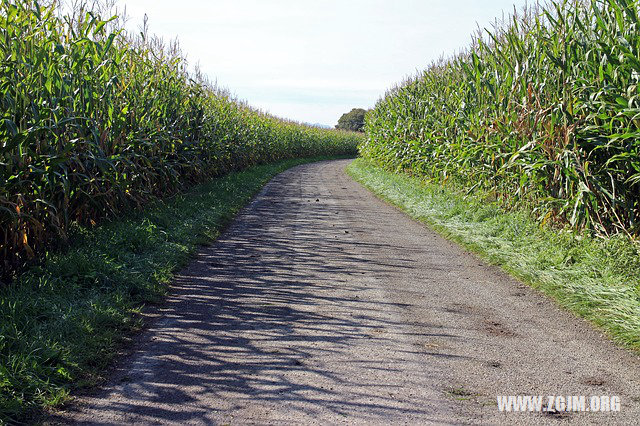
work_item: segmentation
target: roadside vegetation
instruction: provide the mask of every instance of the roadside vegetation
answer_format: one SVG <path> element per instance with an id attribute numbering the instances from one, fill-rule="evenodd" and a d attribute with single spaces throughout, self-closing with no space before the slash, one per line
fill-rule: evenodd
<path id="1" fill-rule="evenodd" d="M 173 273 L 187 262 L 198 246 L 214 240 L 239 209 L 276 174 L 298 164 L 325 158 L 285 160 L 274 164 L 258 166 L 224 176 L 194 187 L 191 191 L 149 204 L 144 210 L 94 228 L 76 227 L 69 234 L 69 249 L 48 253 L 42 262 L 22 273 L 13 284 L 0 288 L 0 422 L 23 422 L 43 407 L 55 406 L 65 402 L 70 390 L 95 385 L 131 334 L 142 325 L 141 311 L 143 304 L 161 302 L 167 290 Z"/>
<path id="2" fill-rule="evenodd" d="M 461 244 L 490 262 L 501 266 L 508 272 L 553 298 L 563 307 L 601 327 L 614 341 L 640 352 L 640 298 L 638 284 L 640 265 L 640 247 L 621 234 L 610 238 L 597 238 L 567 229 L 559 230 L 540 225 L 530 211 L 518 210 L 505 211 L 489 191 L 477 191 L 472 195 L 458 185 L 435 183 L 420 177 L 390 172 L 360 157 L 348 167 L 348 173 L 370 190 L 416 219 L 426 223 L 445 236 Z"/>
<path id="3" fill-rule="evenodd" d="M 360 148 L 361 155 L 388 169 L 406 171 L 429 178 L 433 182 L 453 182 L 470 192 L 489 191 L 505 207 L 528 207 L 541 223 L 566 224 L 577 230 L 589 230 L 606 237 L 620 233 L 635 238 L 640 234 L 640 34 L 640 3 L 636 0 L 556 0 L 511 16 L 488 31 L 478 34 L 469 49 L 453 57 L 433 63 L 428 69 L 389 91 L 367 116 L 365 129 L 367 136 Z"/>
<path id="4" fill-rule="evenodd" d="M 87 8 L 77 1 L 75 9 L 65 12 L 56 2 L 28 0 L 0 0 L 0 219 L 0 423 L 24 421 L 34 410 L 63 403 L 71 388 L 89 385 L 98 379 L 130 331 L 140 327 L 139 312 L 144 303 L 161 301 L 173 272 L 183 264 L 198 245 L 214 239 L 236 211 L 276 173 L 312 158 L 354 155 L 361 135 L 351 132 L 322 129 L 272 117 L 254 109 L 213 86 L 199 72 L 190 72 L 175 43 L 167 46 L 144 30 L 138 35 L 126 33 L 119 17 L 102 16 L 100 1 Z"/>
<path id="5" fill-rule="evenodd" d="M 278 119 L 253 109 L 213 86 L 198 72 L 190 72 L 175 43 L 167 46 L 144 30 L 138 35 L 126 33 L 118 17 L 100 16 L 99 5 L 87 10 L 78 1 L 74 10 L 65 13 L 54 2 L 30 0 L 0 0 L 0 168 L 0 280 L 8 281 L 15 277 L 15 271 L 41 255 L 49 248 L 66 244 L 71 225 L 92 226 L 102 220 L 140 207 L 153 200 L 175 194 L 214 176 L 251 166 L 291 158 L 354 153 L 359 136 L 353 133 L 321 129 Z"/>
<path id="6" fill-rule="evenodd" d="M 495 25 L 493 29 L 477 34 L 469 49 L 453 57 L 433 63 L 428 69 L 389 91 L 366 116 L 366 140 L 359 146 L 361 157 L 350 168 L 350 173 L 377 194 L 554 298 L 559 304 L 602 327 L 615 341 L 640 350 L 640 96 L 640 17 L 640 2 L 633 0 L 564 0 L 530 8 Z"/>

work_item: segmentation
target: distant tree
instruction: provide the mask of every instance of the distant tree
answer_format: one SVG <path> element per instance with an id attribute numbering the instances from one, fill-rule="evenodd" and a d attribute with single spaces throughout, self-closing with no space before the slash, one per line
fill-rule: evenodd
<path id="1" fill-rule="evenodd" d="M 353 108 L 350 112 L 343 114 L 338 121 L 338 124 L 336 125 L 336 129 L 355 131 L 360 132 L 364 131 L 363 126 L 364 128 L 366 110 L 359 108 Z"/>

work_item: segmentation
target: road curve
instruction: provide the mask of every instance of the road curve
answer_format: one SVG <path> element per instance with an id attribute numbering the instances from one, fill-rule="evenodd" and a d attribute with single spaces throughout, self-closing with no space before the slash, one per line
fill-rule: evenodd
<path id="1" fill-rule="evenodd" d="M 295 167 L 274 178 L 214 244 L 201 250 L 190 266 L 178 275 L 169 298 L 152 316 L 149 328 L 139 338 L 134 352 L 122 362 L 109 385 L 95 395 L 83 398 L 52 422 L 76 422 L 80 424 L 396 424 L 557 424 L 566 422 L 602 424 L 633 424 L 640 416 L 640 357 L 615 347 L 588 324 L 557 308 L 550 300 L 465 251 L 375 197 L 343 173 L 348 161 L 330 161 Z M 499 413 L 496 403 L 496 395 L 617 395 L 622 400 L 620 413 Z"/>

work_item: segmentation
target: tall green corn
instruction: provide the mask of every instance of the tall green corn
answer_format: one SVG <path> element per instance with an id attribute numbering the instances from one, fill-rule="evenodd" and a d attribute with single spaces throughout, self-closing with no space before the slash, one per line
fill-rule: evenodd
<path id="1" fill-rule="evenodd" d="M 589 228 L 605 234 L 620 232 L 636 235 L 640 234 L 640 104 L 638 86 L 640 78 L 640 41 L 639 2 L 635 0 L 566 0 L 528 9 L 478 36 L 468 51 L 450 59 L 433 64 L 421 74 L 388 92 L 367 117 L 367 139 L 360 147 L 361 154 L 387 167 L 412 170 L 438 181 L 452 179 L 472 190 L 477 188 L 492 191 L 507 205 L 526 204 L 533 207 L 542 220 L 566 222 L 579 229 Z"/>
<path id="2" fill-rule="evenodd" d="M 185 62 L 175 49 L 168 49 L 145 35 L 135 38 L 125 35 L 114 19 L 104 19 L 96 13 L 76 10 L 74 16 L 64 15 L 53 5 L 43 7 L 34 0 L 0 1 L 0 260 L 4 274 L 38 254 L 53 240 L 64 241 L 71 223 L 86 225 L 141 205 L 152 199 L 169 195 L 205 178 L 252 165 L 292 157 L 355 152 L 358 136 L 350 133 L 323 130 L 280 120 L 254 110 L 211 86 L 202 77 L 188 73 Z"/>

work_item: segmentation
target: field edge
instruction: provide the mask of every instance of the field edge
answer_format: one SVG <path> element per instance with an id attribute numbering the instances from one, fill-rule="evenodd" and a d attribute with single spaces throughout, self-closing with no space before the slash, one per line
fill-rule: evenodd
<path id="1" fill-rule="evenodd" d="M 482 195 L 471 196 L 452 187 L 429 183 L 417 177 L 388 171 L 363 158 L 358 158 L 345 169 L 349 175 L 381 199 L 395 206 L 414 219 L 427 225 L 446 238 L 457 243 L 551 298 L 556 304 L 595 325 L 617 344 L 640 354 L 640 287 L 637 276 L 640 250 L 637 244 L 621 236 L 605 240 L 578 234 L 574 232 L 541 226 L 524 211 L 505 211 Z"/>
<path id="2" fill-rule="evenodd" d="M 174 274 L 188 263 L 201 245 L 213 242 L 274 176 L 288 169 L 302 164 L 354 156 L 323 156 L 314 158 L 293 159 L 257 166 L 213 179 L 167 200 L 156 202 L 144 210 L 91 229 L 77 229 L 68 250 L 47 255 L 43 262 L 26 270 L 10 285 L 0 289 L 0 314 L 4 339 L 0 343 L 0 378 L 3 382 L 0 392 L 0 422 L 39 421 L 46 412 L 69 403 L 71 391 L 87 390 L 104 381 L 104 376 L 131 339 L 144 325 L 142 310 L 145 305 L 161 303 L 166 295 Z"/>

